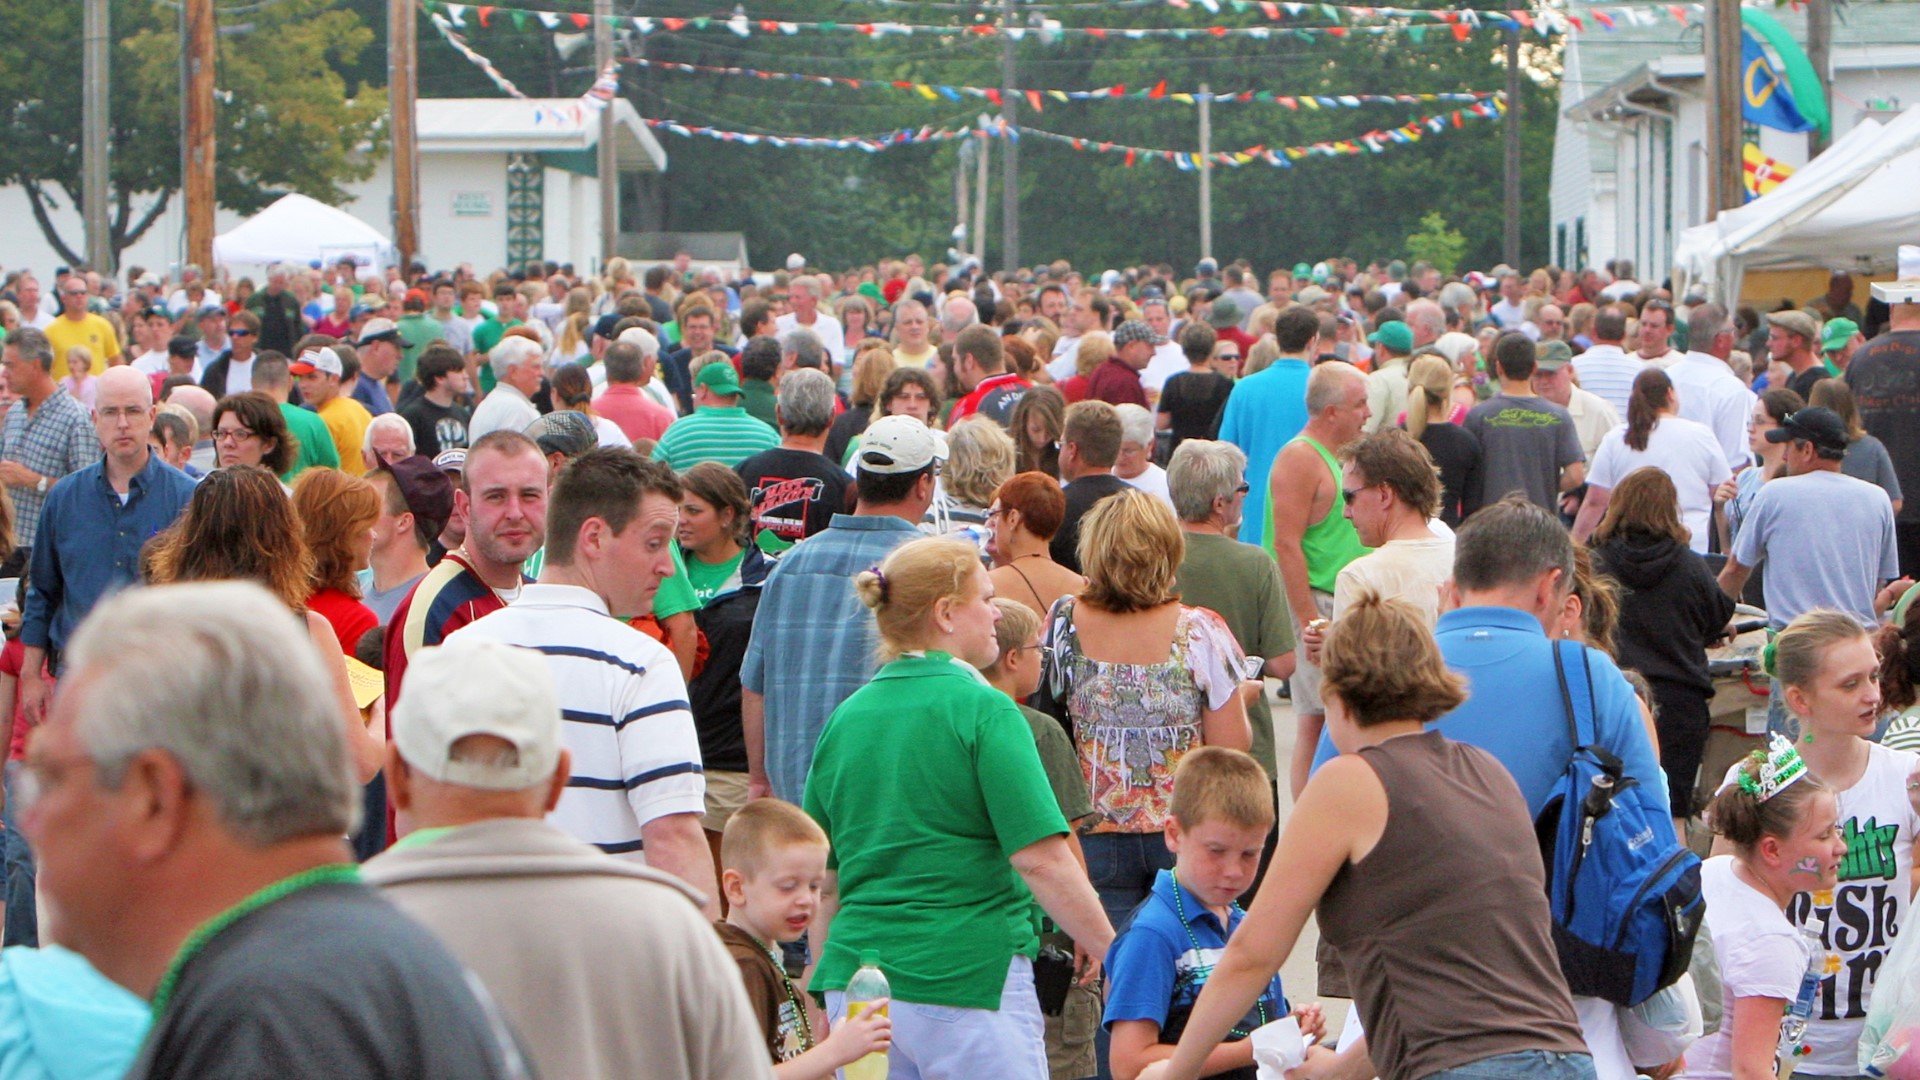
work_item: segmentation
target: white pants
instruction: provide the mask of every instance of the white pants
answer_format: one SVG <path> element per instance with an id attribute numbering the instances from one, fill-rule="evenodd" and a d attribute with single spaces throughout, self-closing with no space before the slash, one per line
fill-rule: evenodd
<path id="1" fill-rule="evenodd" d="M 1038 1004 L 1030 959 L 1017 955 L 1012 959 L 998 1010 L 962 1008 L 893 1001 L 888 1009 L 894 1032 L 889 1057 L 889 1080 L 975 1080 L 989 1076 L 998 1080 L 1048 1080 L 1044 1019 Z M 847 1015 L 846 993 L 828 990 L 826 1000 L 830 1022 L 837 1026 Z"/>

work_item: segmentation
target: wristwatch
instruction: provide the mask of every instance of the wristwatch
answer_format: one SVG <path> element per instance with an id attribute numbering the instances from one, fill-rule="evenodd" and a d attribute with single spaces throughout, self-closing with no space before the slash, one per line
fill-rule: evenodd
<path id="1" fill-rule="evenodd" d="M 41 475 L 36 483 L 35 488 L 37 493 L 44 495 L 48 489 L 49 481 L 47 476 Z"/>

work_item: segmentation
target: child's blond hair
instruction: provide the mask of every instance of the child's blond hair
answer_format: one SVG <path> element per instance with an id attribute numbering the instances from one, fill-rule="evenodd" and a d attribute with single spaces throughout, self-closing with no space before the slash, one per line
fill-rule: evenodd
<path id="1" fill-rule="evenodd" d="M 1181 828 L 1189 830 L 1207 822 L 1218 820 L 1240 828 L 1270 829 L 1276 821 L 1275 792 L 1272 780 L 1257 760 L 1243 751 L 1205 745 L 1186 754 L 1175 772 L 1171 811 Z"/>
<path id="2" fill-rule="evenodd" d="M 818 824 L 798 806 L 772 798 L 759 798 L 748 802 L 730 817 L 723 833 L 721 848 L 721 865 L 724 870 L 733 870 L 745 877 L 753 877 L 765 862 L 778 851 L 802 845 L 823 848 L 829 847 L 829 840 Z"/>
<path id="3" fill-rule="evenodd" d="M 95 358 L 91 349 L 83 344 L 77 344 L 70 347 L 67 351 L 66 359 L 70 370 L 75 366 L 75 361 L 83 361 L 89 373 L 93 371 L 95 364 Z"/>

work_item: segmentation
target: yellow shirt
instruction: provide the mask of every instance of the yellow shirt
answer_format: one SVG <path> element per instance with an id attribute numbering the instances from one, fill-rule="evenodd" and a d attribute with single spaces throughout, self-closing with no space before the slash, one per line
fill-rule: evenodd
<path id="1" fill-rule="evenodd" d="M 112 324 L 100 315 L 88 313 L 79 321 L 72 320 L 63 314 L 54 318 L 45 331 L 53 351 L 51 374 L 55 380 L 64 379 L 70 374 L 66 356 L 73 346 L 87 346 L 93 357 L 91 374 L 98 376 L 120 355 L 121 347 Z"/>
<path id="2" fill-rule="evenodd" d="M 365 473 L 363 450 L 365 433 L 373 417 L 358 401 L 343 393 L 315 410 L 327 426 L 340 458 L 340 469 L 350 475 L 361 476 Z"/>

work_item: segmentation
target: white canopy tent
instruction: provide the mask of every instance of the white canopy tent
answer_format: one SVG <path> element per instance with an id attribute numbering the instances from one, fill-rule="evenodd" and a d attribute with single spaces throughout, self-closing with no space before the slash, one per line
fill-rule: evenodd
<path id="1" fill-rule="evenodd" d="M 1863 273 L 1888 273 L 1894 270 L 1897 244 L 1920 238 L 1920 108 L 1913 108 L 1886 124 L 1866 118 L 1769 194 L 1682 233 L 1674 253 L 1675 286 L 1680 294 L 1697 282 L 1707 284 L 1709 293 L 1724 301 L 1738 297 L 1743 276 L 1748 270 L 1778 267 L 1819 267 Z"/>
<path id="2" fill-rule="evenodd" d="M 214 262 L 222 264 L 329 263 L 348 255 L 358 257 L 363 265 L 381 267 L 395 259 L 394 247 L 383 233 L 347 212 L 297 193 L 286 195 L 234 229 L 213 238 Z"/>

